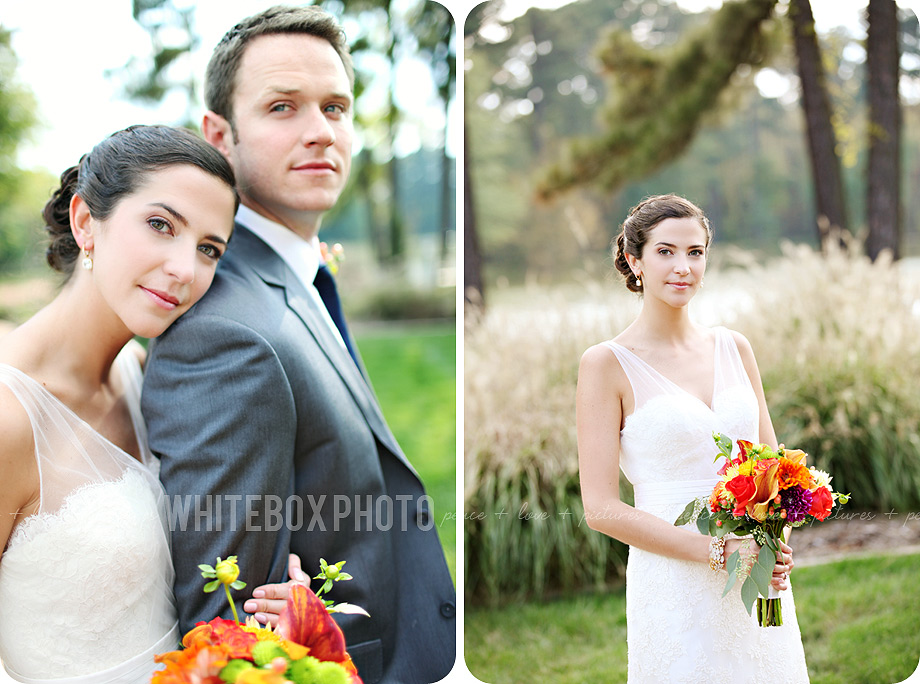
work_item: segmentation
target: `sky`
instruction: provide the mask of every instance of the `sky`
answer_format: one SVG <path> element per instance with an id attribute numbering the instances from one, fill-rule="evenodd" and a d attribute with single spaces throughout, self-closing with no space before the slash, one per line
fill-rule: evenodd
<path id="1" fill-rule="evenodd" d="M 148 35 L 132 20 L 130 0 L 94 0 L 90 3 L 67 0 L 4 2 L 2 25 L 14 31 L 12 44 L 20 62 L 18 72 L 19 80 L 30 87 L 37 99 L 41 125 L 32 142 L 21 146 L 18 163 L 23 168 L 44 168 L 56 174 L 74 163 L 99 140 L 128 125 L 138 123 L 171 123 L 179 119 L 185 108 L 176 101 L 159 109 L 148 109 L 120 98 L 115 80 L 106 77 L 106 71 L 120 67 L 134 55 L 143 56 L 149 49 Z M 270 0 L 201 0 L 196 3 L 196 27 L 201 36 L 201 48 L 193 55 L 191 66 L 195 74 L 203 75 L 212 48 L 233 23 L 270 5 Z M 427 118 L 442 117 L 420 75 L 421 64 L 406 61 L 400 83 L 407 84 L 397 90 L 401 101 L 410 109 Z M 859 31 L 858 15 L 867 0 L 811 0 L 819 30 L 825 30 L 847 19 Z M 573 0 L 506 0 L 505 18 L 510 19 L 531 7 L 552 8 L 567 4 Z M 458 142 L 460 104 L 456 102 L 448 119 L 448 148 L 452 153 Z M 479 0 L 442 0 L 456 19 L 462 21 Z M 720 4 L 718 0 L 677 0 L 687 10 L 697 11 Z M 404 154 L 418 147 L 420 140 L 410 132 L 400 139 L 400 152 Z M 899 0 L 900 4 L 920 10 L 920 0 Z M 178 0 L 177 4 L 192 4 L 195 0 Z"/>

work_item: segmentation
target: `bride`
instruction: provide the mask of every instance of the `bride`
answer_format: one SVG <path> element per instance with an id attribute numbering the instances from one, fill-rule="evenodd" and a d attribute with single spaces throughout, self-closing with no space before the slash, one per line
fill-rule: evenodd
<path id="1" fill-rule="evenodd" d="M 136 126 L 112 134 L 61 176 L 61 185 L 43 211 L 51 241 L 47 254 L 51 267 L 68 275 L 66 284 L 46 308 L 0 340 L 0 467 L 3 477 L 0 498 L 0 659 L 11 676 L 22 682 L 148 682 L 154 667 L 153 654 L 174 649 L 179 640 L 164 493 L 157 479 L 158 462 L 151 456 L 139 407 L 144 350 L 132 337 L 156 337 L 206 293 L 231 234 L 238 201 L 232 170 L 219 152 L 189 132 L 162 126 Z M 266 585 L 268 610 L 276 619 L 286 593 L 286 585 Z M 291 573 L 300 578 L 298 558 L 291 557 Z"/>
<path id="2" fill-rule="evenodd" d="M 628 674 L 629 684 L 689 683 L 715 681 L 742 683 L 805 684 L 808 676 L 788 575 L 793 566 L 791 547 L 783 543 L 773 574 L 773 586 L 782 592 L 784 624 L 780 627 L 762 627 L 745 611 L 736 589 L 723 599 L 724 559 L 743 544 L 757 545 L 749 540 L 718 540 L 672 524 L 691 499 L 710 493 L 717 479 L 713 431 L 777 448 L 776 441 L 752 347 L 742 335 L 723 328 L 706 329 L 691 322 L 687 306 L 702 285 L 711 237 L 710 224 L 699 208 L 674 194 L 648 198 L 631 210 L 617 239 L 616 266 L 625 277 L 627 288 L 644 296 L 638 318 L 612 340 L 589 348 L 581 358 L 577 393 L 577 431 L 581 488 L 588 525 L 630 546 L 626 575 Z M 635 508 L 619 500 L 619 469 L 634 486 Z"/>

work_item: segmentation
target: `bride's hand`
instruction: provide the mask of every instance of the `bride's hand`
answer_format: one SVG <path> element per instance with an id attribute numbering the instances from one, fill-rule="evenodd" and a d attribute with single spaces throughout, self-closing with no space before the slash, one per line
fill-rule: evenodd
<path id="1" fill-rule="evenodd" d="M 794 566 L 794 561 L 792 555 L 793 549 L 780 539 L 780 552 L 777 556 L 777 562 L 774 568 L 771 585 L 777 590 L 782 591 L 789 588 L 788 581 L 789 574 L 792 570 Z"/>
<path id="2" fill-rule="evenodd" d="M 792 548 L 780 539 L 780 552 L 777 556 L 777 561 L 774 567 L 771 585 L 780 592 L 789 588 L 788 577 L 794 566 L 792 555 Z M 741 549 L 742 558 L 747 560 L 749 566 L 753 564 L 760 550 L 760 546 L 747 537 L 742 539 L 732 539 L 725 542 L 724 556 L 726 561 L 734 551 Z M 743 547 L 748 547 L 747 553 Z"/>
<path id="3" fill-rule="evenodd" d="M 310 578 L 302 571 L 300 559 L 296 554 L 289 554 L 288 574 L 292 579 L 285 583 L 279 584 L 268 584 L 257 587 L 253 590 L 252 597 L 244 603 L 243 609 L 248 613 L 252 613 L 258 622 L 272 626 L 276 626 L 281 612 L 285 606 L 292 586 L 298 584 L 310 587 Z"/>

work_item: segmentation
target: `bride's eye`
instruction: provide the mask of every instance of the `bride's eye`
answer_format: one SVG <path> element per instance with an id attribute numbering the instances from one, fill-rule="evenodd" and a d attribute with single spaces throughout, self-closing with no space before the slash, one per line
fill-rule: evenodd
<path id="1" fill-rule="evenodd" d="M 171 224 L 163 218 L 157 217 L 151 217 L 147 222 L 150 227 L 155 231 L 161 233 L 169 233 L 171 230 Z"/>

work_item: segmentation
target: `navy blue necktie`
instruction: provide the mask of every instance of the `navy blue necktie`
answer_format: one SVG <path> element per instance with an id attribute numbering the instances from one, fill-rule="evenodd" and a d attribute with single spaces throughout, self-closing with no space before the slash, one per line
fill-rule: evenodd
<path id="1" fill-rule="evenodd" d="M 360 370 L 360 365 L 358 361 L 356 352 L 353 348 L 341 307 L 340 301 L 334 279 L 328 268 L 325 264 L 320 264 L 314 282 L 316 288 L 343 340 L 349 353 Z"/>

